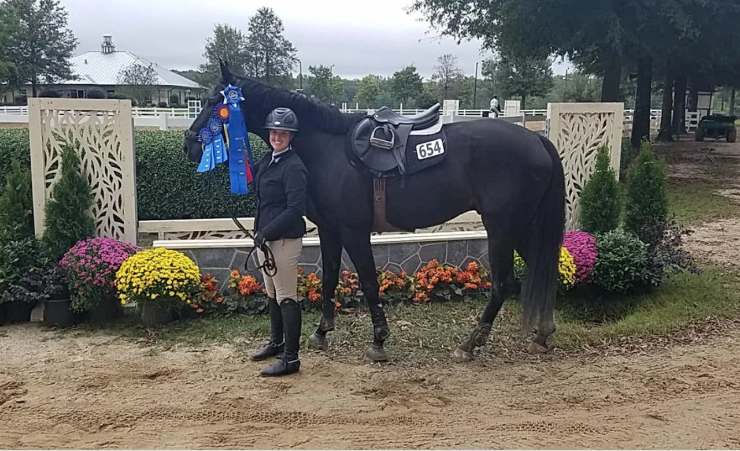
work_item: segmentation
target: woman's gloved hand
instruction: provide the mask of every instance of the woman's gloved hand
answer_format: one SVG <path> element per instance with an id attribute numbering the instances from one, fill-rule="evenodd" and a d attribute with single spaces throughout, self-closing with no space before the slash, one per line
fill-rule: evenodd
<path id="1" fill-rule="evenodd" d="M 258 231 L 254 238 L 254 243 L 256 247 L 262 249 L 265 244 L 266 240 L 263 235 L 259 232 Z"/>

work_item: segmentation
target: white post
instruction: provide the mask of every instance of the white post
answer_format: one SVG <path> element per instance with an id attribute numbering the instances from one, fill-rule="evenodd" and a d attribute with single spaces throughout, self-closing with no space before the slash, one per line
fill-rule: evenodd
<path id="1" fill-rule="evenodd" d="M 159 129 L 164 131 L 168 130 L 168 118 L 169 114 L 167 113 L 160 113 L 159 118 Z"/>

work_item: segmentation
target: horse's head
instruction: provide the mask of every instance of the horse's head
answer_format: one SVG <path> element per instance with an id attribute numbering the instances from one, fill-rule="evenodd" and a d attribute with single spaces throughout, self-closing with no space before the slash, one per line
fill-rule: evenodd
<path id="1" fill-rule="evenodd" d="M 219 102 L 223 101 L 223 96 L 221 93 L 229 84 L 236 85 L 236 79 L 231 72 L 229 62 L 224 63 L 219 57 L 220 74 L 219 81 L 208 99 L 207 103 L 188 129 L 185 133 L 184 142 L 184 150 L 189 160 L 197 163 L 200 162 L 203 153 L 202 144 L 198 138 L 198 132 L 204 127 L 213 116 L 214 109 Z"/>

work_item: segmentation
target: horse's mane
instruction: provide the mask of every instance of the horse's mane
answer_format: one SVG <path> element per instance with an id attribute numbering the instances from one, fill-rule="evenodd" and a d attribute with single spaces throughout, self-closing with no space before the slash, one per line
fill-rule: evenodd
<path id="1" fill-rule="evenodd" d="M 343 113 L 339 109 L 332 107 L 306 95 L 283 88 L 275 87 L 246 76 L 232 74 L 243 93 L 247 103 L 255 104 L 270 110 L 277 107 L 287 107 L 293 110 L 297 115 L 302 128 L 306 126 L 331 134 L 345 134 L 367 114 L 363 112 L 353 113 Z M 223 80 L 219 80 L 220 85 L 224 85 Z"/>

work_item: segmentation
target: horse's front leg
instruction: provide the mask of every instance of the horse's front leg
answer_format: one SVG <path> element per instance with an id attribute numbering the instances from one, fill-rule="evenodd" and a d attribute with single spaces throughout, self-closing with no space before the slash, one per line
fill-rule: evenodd
<path id="1" fill-rule="evenodd" d="M 335 291 L 338 284 L 342 250 L 340 233 L 338 229 L 323 227 L 319 227 L 318 230 L 319 235 L 322 261 L 322 300 L 321 302 L 322 314 L 317 328 L 310 338 L 315 345 L 320 349 L 326 349 L 327 345 L 326 336 L 328 332 L 334 330 L 335 320 Z"/>

